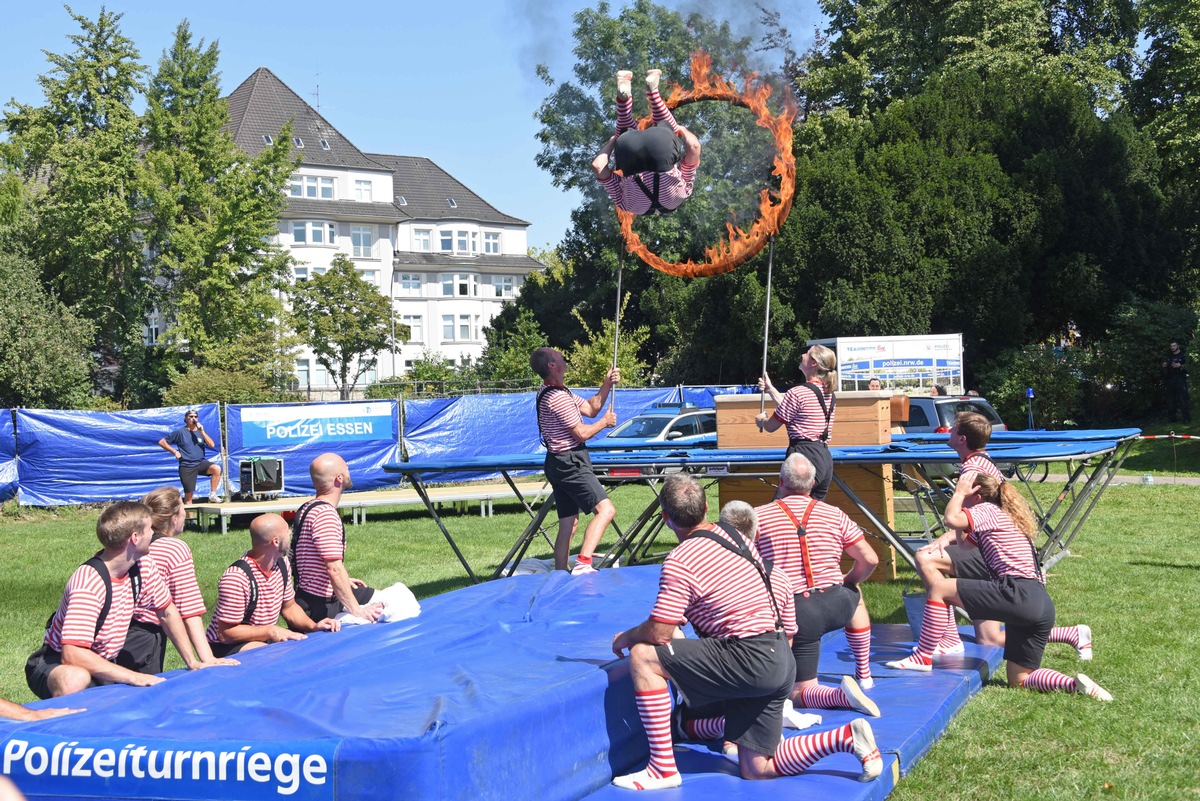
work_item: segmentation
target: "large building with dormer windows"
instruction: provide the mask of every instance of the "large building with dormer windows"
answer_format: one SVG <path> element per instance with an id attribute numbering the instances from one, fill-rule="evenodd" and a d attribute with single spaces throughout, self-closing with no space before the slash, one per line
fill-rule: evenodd
<path id="1" fill-rule="evenodd" d="M 456 365 L 477 360 L 483 352 L 483 330 L 504 305 L 516 297 L 527 274 L 542 265 L 527 255 L 527 221 L 501 213 L 427 158 L 363 153 L 268 69 L 261 66 L 228 96 L 230 127 L 236 145 L 253 156 L 269 145 L 289 120 L 293 123 L 293 150 L 302 160 L 288 187 L 288 205 L 279 226 L 278 241 L 292 252 L 297 282 L 326 270 L 337 253 L 349 255 L 363 277 L 392 299 L 395 325 L 408 325 L 412 335 L 406 345 L 375 356 L 374 368 L 360 380 L 359 390 L 375 380 L 401 376 L 425 350 L 435 351 Z M 334 390 L 333 383 L 308 350 L 298 353 L 295 372 L 300 389 L 317 398 Z"/>

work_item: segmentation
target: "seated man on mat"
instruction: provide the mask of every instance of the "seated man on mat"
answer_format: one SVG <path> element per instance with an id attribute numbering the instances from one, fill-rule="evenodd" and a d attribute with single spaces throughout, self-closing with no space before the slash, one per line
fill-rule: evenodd
<path id="1" fill-rule="evenodd" d="M 821 758 L 837 752 L 854 753 L 862 762 L 861 781 L 879 777 L 883 764 L 869 724 L 863 717 L 835 730 L 782 739 L 782 711 L 792 687 L 796 669 L 789 642 L 796 628 L 792 586 L 786 574 L 765 565 L 752 544 L 733 528 L 706 525 L 707 504 L 703 487 L 693 477 L 676 473 L 665 480 L 660 494 L 662 521 L 681 541 L 663 563 L 657 600 L 646 622 L 614 636 L 613 652 L 622 658 L 628 650 L 636 704 L 649 741 L 650 759 L 645 769 L 613 779 L 615 785 L 640 790 L 676 787 L 683 783 L 673 753 L 670 680 L 692 708 L 724 702 L 725 717 L 712 725 L 739 746 L 739 770 L 744 779 L 762 779 L 799 774 Z M 672 639 L 677 628 L 689 622 L 705 636 L 696 639 Z"/>
<path id="2" fill-rule="evenodd" d="M 617 130 L 595 157 L 592 165 L 595 174 L 618 208 L 636 215 L 672 212 L 692 194 L 701 151 L 699 139 L 685 127 L 678 125 L 659 93 L 661 70 L 653 69 L 646 72 L 645 87 L 654 125 L 646 130 L 637 130 L 632 113 L 633 102 L 631 96 L 632 72 L 622 71 L 617 72 Z"/>
<path id="3" fill-rule="evenodd" d="M 756 544 L 761 556 L 788 574 L 794 584 L 797 632 L 791 645 L 797 668 L 791 699 L 796 707 L 851 709 L 876 718 L 880 715 L 879 707 L 862 690 L 873 686 L 868 659 L 871 639 L 870 619 L 858 585 L 872 573 L 879 561 L 858 525 L 836 507 L 808 496 L 816 480 L 816 468 L 802 453 L 788 455 L 780 471 L 780 499 L 754 509 L 759 523 Z M 823 635 L 843 627 L 855 661 L 856 679 L 845 675 L 838 687 L 820 686 L 817 677 Z M 854 564 L 846 574 L 841 573 L 842 555 L 850 557 Z"/>
<path id="4" fill-rule="evenodd" d="M 327 617 L 315 623 L 296 602 L 288 564 L 291 533 L 287 522 L 278 514 L 261 514 L 252 521 L 250 527 L 252 547 L 221 576 L 218 586 L 218 600 L 206 635 L 214 654 L 224 656 L 276 642 L 306 639 L 305 632 L 340 630 L 340 623 Z M 280 614 L 287 621 L 289 628 L 278 626 Z"/>
<path id="5" fill-rule="evenodd" d="M 103 550 L 76 569 L 67 583 L 59 607 L 48 622 L 43 645 L 28 659 L 25 669 L 29 688 L 41 699 L 76 693 L 91 686 L 110 684 L 150 686 L 164 681 L 161 676 L 140 673 L 114 663 L 123 648 L 136 607 L 152 610 L 190 670 L 217 664 L 237 664 L 234 660 L 215 659 L 209 663 L 196 660 L 182 619 L 171 600 L 170 592 L 152 559 L 142 559 L 148 554 L 153 536 L 150 508 L 138 502 L 116 502 L 103 510 L 95 528 Z"/>

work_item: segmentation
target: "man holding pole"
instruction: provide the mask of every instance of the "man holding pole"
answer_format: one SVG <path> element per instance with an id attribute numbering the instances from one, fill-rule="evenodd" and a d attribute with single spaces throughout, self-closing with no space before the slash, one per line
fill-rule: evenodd
<path id="1" fill-rule="evenodd" d="M 530 366 L 544 381 L 535 402 L 539 432 L 547 450 L 543 471 L 552 487 L 559 518 L 559 530 L 554 547 L 555 569 L 567 570 L 569 553 L 581 510 L 591 511 L 594 516 L 585 529 L 583 541 L 572 575 L 582 575 L 594 572 L 593 556 L 605 530 L 615 517 L 615 506 L 594 475 L 585 442 L 602 430 L 617 424 L 616 414 L 612 408 L 594 423 L 584 423 L 583 417 L 595 418 L 600 415 L 614 385 L 620 382 L 620 372 L 615 366 L 609 370 L 597 394 L 585 401 L 565 387 L 566 358 L 558 351 L 547 346 L 534 351 L 530 358 Z"/>

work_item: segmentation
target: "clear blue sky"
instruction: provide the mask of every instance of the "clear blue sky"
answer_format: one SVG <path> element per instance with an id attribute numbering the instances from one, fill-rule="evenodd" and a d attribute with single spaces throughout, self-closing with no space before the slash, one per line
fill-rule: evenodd
<path id="1" fill-rule="evenodd" d="M 429 157 L 504 213 L 530 221 L 529 241 L 534 247 L 559 243 L 579 198 L 554 187 L 548 175 L 535 165 L 537 124 L 532 116 L 549 91 L 533 73 L 537 63 L 547 63 L 555 80 L 569 79 L 573 60 L 571 15 L 580 8 L 597 5 L 583 0 L 457 0 L 429 2 L 365 0 L 272 2 L 216 0 L 184 4 L 157 0 L 118 0 L 104 4 L 111 11 L 123 13 L 122 31 L 138 45 L 143 63 L 154 69 L 180 21 L 188 18 L 195 40 L 219 41 L 223 92 L 227 94 L 259 66 L 266 66 L 315 107 L 319 85 L 321 113 L 363 151 Z M 0 51 L 0 100 L 39 104 L 44 100 L 35 78 L 48 68 L 43 50 L 64 54 L 73 48 L 66 37 L 79 31 L 61 4 L 37 0 L 4 2 L 5 42 Z M 737 32 L 752 33 L 758 15 L 751 0 L 665 0 L 665 6 L 730 21 Z M 820 18 L 815 0 L 777 0 L 799 48 L 807 47 Z M 94 20 L 102 4 L 93 0 L 73 0 L 73 11 Z"/>

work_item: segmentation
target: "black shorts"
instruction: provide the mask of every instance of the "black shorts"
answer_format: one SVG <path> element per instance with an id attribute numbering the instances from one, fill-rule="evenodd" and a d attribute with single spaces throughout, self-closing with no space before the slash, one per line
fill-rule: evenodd
<path id="1" fill-rule="evenodd" d="M 1004 577 L 997 580 L 958 579 L 957 584 L 958 594 L 964 608 L 972 620 L 997 620 L 1006 623 L 1004 658 L 1031 670 L 1040 667 L 1044 650 L 1055 621 L 1055 608 L 1046 588 L 1038 580 Z"/>
<path id="2" fill-rule="evenodd" d="M 796 664 L 795 682 L 807 681 L 817 677 L 821 648 L 821 640 L 825 633 L 846 627 L 857 608 L 860 596 L 859 591 L 850 589 L 842 585 L 834 585 L 823 589 L 794 594 L 798 631 L 793 638 L 792 651 Z"/>
<path id="3" fill-rule="evenodd" d="M 29 688 L 39 699 L 48 699 L 53 696 L 49 684 L 50 675 L 54 669 L 62 665 L 62 654 L 44 643 L 41 648 L 34 652 L 28 659 L 25 666 L 25 672 Z M 115 683 L 108 680 L 93 677 L 90 686 L 99 686 Z"/>
<path id="4" fill-rule="evenodd" d="M 248 641 L 230 643 L 214 642 L 210 640 L 208 643 L 214 656 L 218 658 L 222 658 L 230 656 L 239 652 L 245 648 L 249 643 Z"/>
<path id="5" fill-rule="evenodd" d="M 208 471 L 215 464 L 208 460 L 203 460 L 197 464 L 187 465 L 180 463 L 179 468 L 179 474 L 181 483 L 186 493 L 194 493 L 198 475 L 207 475 Z"/>
<path id="6" fill-rule="evenodd" d="M 627 177 L 644 172 L 669 172 L 683 159 L 684 145 L 682 138 L 676 135 L 668 122 L 663 121 L 644 130 L 632 129 L 624 132 L 619 136 L 613 153 L 614 169 L 620 169 L 623 175 Z"/>
<path id="7" fill-rule="evenodd" d="M 295 600 L 313 622 L 318 623 L 325 618 L 333 618 L 344 610 L 342 603 L 336 598 L 326 598 L 314 595 L 304 590 L 297 588 L 295 595 Z M 354 587 L 353 594 L 357 602 L 361 605 L 369 603 L 375 592 L 374 588 L 366 587 Z"/>
<path id="8" fill-rule="evenodd" d="M 559 453 L 547 453 L 544 463 L 544 472 L 551 485 L 559 519 L 573 517 L 582 512 L 591 512 L 608 497 L 593 471 L 589 455 L 585 447 Z"/>
<path id="9" fill-rule="evenodd" d="M 782 706 L 791 690 L 795 673 L 794 662 L 784 634 L 773 632 L 745 639 L 719 638 L 675 639 L 668 645 L 656 646 L 656 653 L 663 668 L 692 709 L 724 702 L 725 738 L 763 754 L 773 757 L 782 735 Z"/>
<path id="10" fill-rule="evenodd" d="M 124 646 L 115 661 L 118 665 L 137 672 L 150 675 L 158 674 L 163 671 L 166 645 L 166 636 L 162 626 L 155 624 L 149 624 L 135 620 L 131 622 Z"/>
<path id="11" fill-rule="evenodd" d="M 964 547 L 957 545 L 950 545 L 946 549 L 952 563 L 955 577 L 961 579 L 992 580 L 992 574 L 982 556 L 981 550 L 976 547 Z"/>
<path id="12" fill-rule="evenodd" d="M 828 447 L 824 442 L 813 440 L 790 440 L 788 448 L 785 454 L 785 459 L 793 453 L 799 453 L 805 456 L 813 465 L 815 469 L 815 481 L 809 496 L 816 500 L 823 500 L 826 496 L 833 477 L 833 460 Z"/>

